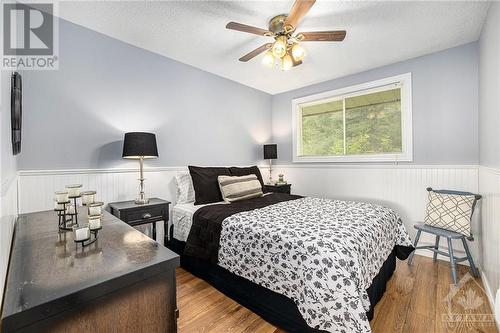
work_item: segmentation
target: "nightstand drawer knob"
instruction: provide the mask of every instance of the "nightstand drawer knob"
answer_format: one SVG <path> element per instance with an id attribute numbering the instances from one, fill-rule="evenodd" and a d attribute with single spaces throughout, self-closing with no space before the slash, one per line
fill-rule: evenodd
<path id="1" fill-rule="evenodd" d="M 152 217 L 153 216 L 149 213 L 146 213 L 142 215 L 142 219 L 148 219 Z"/>

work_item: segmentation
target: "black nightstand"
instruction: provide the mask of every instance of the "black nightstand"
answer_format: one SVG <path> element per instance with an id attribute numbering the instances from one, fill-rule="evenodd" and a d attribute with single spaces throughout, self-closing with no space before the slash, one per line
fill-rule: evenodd
<path id="1" fill-rule="evenodd" d="M 263 188 L 263 192 L 266 193 L 272 192 L 277 193 L 285 193 L 290 194 L 291 192 L 291 184 L 274 185 L 272 184 L 264 184 Z"/>
<path id="2" fill-rule="evenodd" d="M 156 222 L 163 221 L 164 225 L 164 245 L 166 245 L 168 232 L 169 210 L 170 201 L 168 201 L 157 198 L 151 198 L 148 204 L 137 204 L 133 201 L 127 201 L 111 203 L 109 205 L 111 213 L 121 220 L 132 226 L 134 226 L 152 223 L 153 228 L 153 239 L 156 240 Z"/>

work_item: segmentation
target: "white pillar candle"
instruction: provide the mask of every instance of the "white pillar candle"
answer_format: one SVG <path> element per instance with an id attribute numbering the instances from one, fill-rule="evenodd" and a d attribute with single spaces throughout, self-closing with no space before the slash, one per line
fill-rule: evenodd
<path id="1" fill-rule="evenodd" d="M 102 206 L 105 204 L 102 202 L 96 202 L 88 205 L 89 211 L 89 215 L 101 215 L 102 213 Z"/>
<path id="2" fill-rule="evenodd" d="M 88 221 L 89 219 L 89 226 L 90 230 L 95 230 L 101 228 L 101 215 L 92 215 L 94 216 L 89 216 Z"/>
<path id="3" fill-rule="evenodd" d="M 57 191 L 59 192 L 55 192 L 55 201 L 59 203 L 64 203 L 69 201 L 68 195 L 68 191 Z"/>
<path id="4" fill-rule="evenodd" d="M 74 237 L 75 241 L 82 241 L 87 239 L 90 238 L 90 230 L 88 226 L 84 226 L 82 227 L 76 227 L 72 230 L 74 230 Z"/>
<path id="5" fill-rule="evenodd" d="M 79 197 L 81 192 L 82 184 L 75 184 L 71 185 L 66 185 L 66 189 L 68 190 L 69 197 Z"/>
<path id="6" fill-rule="evenodd" d="M 81 193 L 82 199 L 82 203 L 83 205 L 87 205 L 91 204 L 95 202 L 95 199 L 96 191 L 85 191 Z"/>
<path id="7" fill-rule="evenodd" d="M 67 205 L 66 208 L 66 214 L 75 214 L 76 210 L 75 211 L 75 206 L 73 205 Z"/>

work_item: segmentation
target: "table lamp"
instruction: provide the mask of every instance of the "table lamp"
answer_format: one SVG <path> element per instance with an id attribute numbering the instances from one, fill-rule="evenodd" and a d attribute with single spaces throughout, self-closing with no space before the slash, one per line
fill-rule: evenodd
<path id="1" fill-rule="evenodd" d="M 277 159 L 277 144 L 266 144 L 264 145 L 263 146 L 263 151 L 264 159 L 270 160 L 269 161 L 269 184 L 273 183 L 272 182 L 272 161 L 273 159 Z"/>
<path id="2" fill-rule="evenodd" d="M 142 132 L 128 132 L 130 133 L 125 133 L 122 157 L 126 159 L 138 159 L 140 164 L 140 188 L 139 197 L 135 201 L 136 204 L 146 204 L 150 201 L 146 197 L 144 191 L 143 161 L 146 159 L 157 158 L 158 154 L 155 134 Z"/>

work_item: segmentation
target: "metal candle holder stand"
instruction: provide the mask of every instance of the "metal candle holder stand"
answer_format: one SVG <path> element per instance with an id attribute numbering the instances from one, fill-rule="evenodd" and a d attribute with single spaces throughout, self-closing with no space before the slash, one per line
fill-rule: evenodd
<path id="1" fill-rule="evenodd" d="M 77 245 L 79 244 L 83 247 L 81 248 L 88 246 L 92 244 L 98 240 L 98 233 L 102 228 L 101 226 L 100 228 L 92 230 L 90 230 L 90 237 L 86 239 L 82 240 L 74 240 Z M 93 235 L 94 237 L 91 236 Z"/>
<path id="2" fill-rule="evenodd" d="M 59 204 L 63 205 L 62 209 L 54 209 L 58 215 L 58 222 L 59 230 L 64 231 L 73 231 L 73 226 L 78 226 L 78 218 L 77 199 L 81 197 L 81 195 L 76 196 L 69 196 L 69 200 L 65 202 L 56 202 Z M 97 229 L 90 230 L 90 237 L 86 239 L 82 240 L 74 240 L 78 247 L 79 243 L 83 248 L 90 245 L 97 241 L 98 237 L 98 232 L 103 228 L 101 227 Z M 73 204 L 75 208 L 74 213 L 67 213 L 66 211 L 67 205 L 71 203 L 71 200 L 73 200 Z M 67 225 L 68 222 L 71 222 L 70 226 Z M 68 220 L 67 215 L 71 216 Z"/>
<path id="3" fill-rule="evenodd" d="M 71 215 L 66 213 L 66 205 L 70 203 L 70 201 L 65 201 L 67 202 L 59 202 L 57 203 L 63 205 L 63 209 L 53 209 L 57 212 L 58 216 L 58 222 L 59 230 L 64 231 L 72 231 L 72 226 L 74 225 L 72 217 L 69 219 L 66 218 L 66 215 Z M 67 227 L 67 222 L 71 222 L 71 227 Z"/>
<path id="4" fill-rule="evenodd" d="M 71 215 L 71 219 L 73 219 L 73 215 L 75 219 L 75 224 L 78 225 L 78 216 L 77 203 L 77 199 L 81 197 L 81 195 L 77 195 L 79 196 L 69 196 L 69 199 L 70 201 L 73 200 L 73 204 L 75 208 L 75 213 L 73 214 L 68 214 Z"/>

